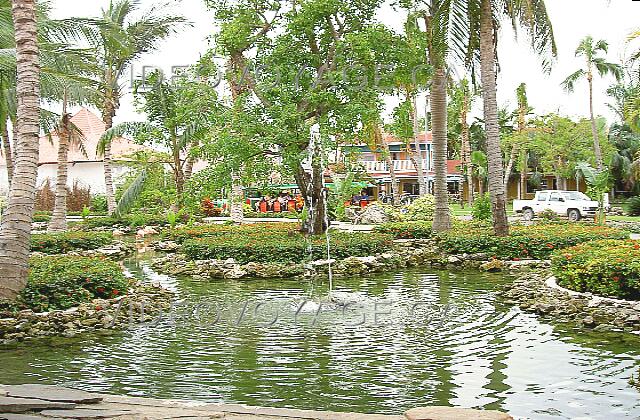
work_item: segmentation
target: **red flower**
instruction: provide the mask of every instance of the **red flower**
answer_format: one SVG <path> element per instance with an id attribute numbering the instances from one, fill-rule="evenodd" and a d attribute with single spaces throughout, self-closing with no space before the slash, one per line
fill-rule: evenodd
<path id="1" fill-rule="evenodd" d="M 548 248 L 553 249 L 554 247 L 554 245 L 550 243 L 548 243 L 547 246 Z"/>
<path id="2" fill-rule="evenodd" d="M 103 287 L 99 287 L 96 289 L 98 293 L 104 293 L 105 289 Z"/>
<path id="3" fill-rule="evenodd" d="M 617 276 L 613 276 L 613 280 L 616 282 L 619 282 L 620 278 Z"/>
<path id="4" fill-rule="evenodd" d="M 114 296 L 119 294 L 119 290 L 115 289 L 113 289 L 112 293 Z"/>
<path id="5" fill-rule="evenodd" d="M 95 305 L 95 310 L 98 311 L 104 310 L 103 309 L 103 307 L 99 305 L 97 305 L 96 307 Z"/>

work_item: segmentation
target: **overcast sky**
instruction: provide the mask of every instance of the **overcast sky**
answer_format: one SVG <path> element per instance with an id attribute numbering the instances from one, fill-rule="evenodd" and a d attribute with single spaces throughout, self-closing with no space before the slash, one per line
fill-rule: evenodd
<path id="1" fill-rule="evenodd" d="M 550 74 L 544 74 L 535 55 L 530 52 L 526 38 L 522 37 L 516 41 L 507 24 L 501 33 L 499 51 L 501 67 L 498 86 L 498 98 L 500 105 L 515 105 L 515 90 L 520 83 L 527 82 L 529 101 L 536 113 L 560 112 L 576 117 L 588 115 L 588 95 L 586 83 L 578 84 L 575 93 L 569 95 L 561 89 L 560 84 L 564 78 L 583 65 L 582 59 L 574 58 L 574 52 L 579 42 L 585 35 L 591 35 L 596 39 L 606 39 L 610 45 L 608 60 L 619 62 L 635 47 L 640 49 L 640 45 L 630 46 L 624 42 L 631 31 L 640 27 L 640 2 L 629 0 L 547 0 L 546 4 L 553 23 L 558 49 L 558 57 Z M 169 72 L 172 66 L 193 64 L 208 48 L 208 38 L 214 31 L 212 14 L 205 6 L 203 0 L 173 0 L 173 11 L 182 14 L 193 23 L 193 27 L 182 30 L 180 34 L 163 43 L 157 52 L 143 57 L 135 64 L 134 71 L 138 73 L 143 65 L 158 66 Z M 102 8 L 108 6 L 109 0 L 53 0 L 54 16 L 58 18 L 74 16 L 85 17 L 96 16 Z M 595 96 L 596 112 L 610 119 L 614 117 L 604 104 L 608 101 L 605 91 L 613 79 L 595 79 Z M 142 118 L 135 113 L 130 94 L 123 101 L 116 122 Z M 403 17 L 386 10 L 380 14 L 389 27 L 399 28 Z M 140 0 L 144 10 L 159 0 Z"/>

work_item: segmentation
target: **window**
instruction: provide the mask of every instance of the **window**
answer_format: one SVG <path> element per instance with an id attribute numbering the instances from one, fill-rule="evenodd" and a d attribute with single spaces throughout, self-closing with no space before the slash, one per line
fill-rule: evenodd
<path id="1" fill-rule="evenodd" d="M 538 197 L 537 201 L 544 202 L 542 201 L 547 201 L 548 195 L 548 193 L 544 192 L 546 193 L 540 193 L 538 196 Z"/>
<path id="2" fill-rule="evenodd" d="M 554 202 L 558 202 L 563 201 L 562 197 L 560 193 L 554 192 L 555 193 L 551 193 L 550 200 L 550 201 Z"/>

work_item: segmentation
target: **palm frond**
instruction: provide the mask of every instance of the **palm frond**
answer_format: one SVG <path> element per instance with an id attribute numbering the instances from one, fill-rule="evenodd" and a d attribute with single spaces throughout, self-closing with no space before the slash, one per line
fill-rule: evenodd
<path id="1" fill-rule="evenodd" d="M 566 78 L 561 84 L 562 87 L 568 92 L 572 92 L 574 91 L 576 82 L 587 74 L 586 73 L 585 71 L 581 69 L 580 69 L 575 72 Z"/>
<path id="2" fill-rule="evenodd" d="M 144 188 L 144 184 L 147 178 L 147 173 L 146 169 L 143 169 L 134 180 L 124 193 L 118 202 L 114 215 L 117 217 L 121 217 L 128 213 Z"/>
<path id="3" fill-rule="evenodd" d="M 117 125 L 106 131 L 101 137 L 98 143 L 96 152 L 98 156 L 103 156 L 106 145 L 111 143 L 116 138 L 128 135 L 135 136 L 146 135 L 153 132 L 154 128 L 147 122 L 125 122 Z"/>

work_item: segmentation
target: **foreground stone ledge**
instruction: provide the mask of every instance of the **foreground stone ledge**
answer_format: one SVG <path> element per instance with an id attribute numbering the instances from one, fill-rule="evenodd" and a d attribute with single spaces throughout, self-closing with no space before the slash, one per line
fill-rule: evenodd
<path id="1" fill-rule="evenodd" d="M 170 419 L 200 419 L 271 420 L 285 419 L 294 420 L 513 420 L 510 415 L 496 411 L 489 411 L 443 407 L 432 407 L 411 409 L 403 415 L 364 414 L 246 406 L 239 404 L 211 404 L 197 401 L 179 400 L 166 400 L 147 398 L 104 395 L 55 386 L 33 385 L 0 385 L 0 393 L 28 395 L 26 398 L 0 397 L 0 420 L 85 419 L 151 420 Z M 64 401 L 75 401 L 77 404 Z"/>

